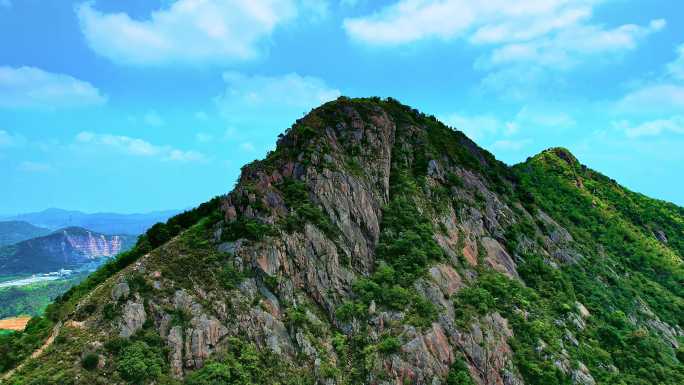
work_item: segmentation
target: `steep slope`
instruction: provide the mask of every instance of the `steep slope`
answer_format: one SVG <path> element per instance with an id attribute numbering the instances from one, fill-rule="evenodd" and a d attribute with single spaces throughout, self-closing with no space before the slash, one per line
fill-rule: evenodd
<path id="1" fill-rule="evenodd" d="M 7 219 L 23 221 L 28 222 L 34 225 L 55 230 L 68 227 L 80 227 L 104 234 L 121 234 L 136 235 L 141 234 L 156 223 L 165 221 L 180 212 L 177 210 L 159 211 L 147 213 L 135 214 L 101 213 L 86 213 L 77 211 L 52 208 L 39 212 L 21 214 Z"/>
<path id="2" fill-rule="evenodd" d="M 264 159 L 245 166 L 234 191 L 150 229 L 133 248 L 57 300 L 44 317 L 33 320 L 27 331 L 0 342 L 0 367 L 7 371 L 42 343 L 54 324 L 63 325 L 54 343 L 12 375 L 7 383 L 36 383 L 337 384 L 678 384 L 684 382 L 681 284 L 682 254 L 677 242 L 684 229 L 681 208 L 658 203 L 671 217 L 665 220 L 649 210 L 647 197 L 635 206 L 619 206 L 620 195 L 602 197 L 617 208 L 597 211 L 590 200 L 572 218 L 565 210 L 569 202 L 583 205 L 585 192 L 552 166 L 569 157 L 573 167 L 590 174 L 565 151 L 551 151 L 510 169 L 460 133 L 394 100 L 340 98 L 314 110 L 279 138 L 277 148 Z M 596 235 L 614 224 L 595 230 L 582 220 L 595 214 L 596 222 L 616 219 L 599 215 L 619 212 L 619 232 Z M 634 223 L 631 215 L 654 214 L 643 226 Z"/>
<path id="3" fill-rule="evenodd" d="M 4 221 L 0 223 L 0 247 L 20 242 L 29 239 L 46 235 L 50 233 L 50 230 L 32 225 L 30 223 L 21 221 Z"/>
<path id="4" fill-rule="evenodd" d="M 0 271 L 6 274 L 16 274 L 21 273 L 28 274 L 52 272 L 61 269 L 70 269 L 86 263 L 91 262 L 103 257 L 112 257 L 131 247 L 136 237 L 123 235 L 105 235 L 74 226 L 56 231 L 48 235 L 23 241 L 16 244 L 0 248 Z"/>

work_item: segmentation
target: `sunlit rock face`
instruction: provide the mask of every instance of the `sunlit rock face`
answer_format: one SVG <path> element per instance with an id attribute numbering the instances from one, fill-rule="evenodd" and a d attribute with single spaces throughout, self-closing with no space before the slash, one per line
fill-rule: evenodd
<path id="1" fill-rule="evenodd" d="M 127 249 L 134 243 L 134 237 L 122 235 L 107 235 L 94 232 L 79 227 L 71 227 L 56 231 L 46 236 L 28 240 L 0 249 L 0 270 L 11 273 L 37 273 L 76 268 L 83 264 L 114 256 Z"/>

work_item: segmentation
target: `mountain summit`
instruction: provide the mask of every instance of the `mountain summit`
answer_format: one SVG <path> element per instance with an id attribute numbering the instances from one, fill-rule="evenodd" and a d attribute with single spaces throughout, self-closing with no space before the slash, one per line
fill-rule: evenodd
<path id="1" fill-rule="evenodd" d="M 628 191 L 610 179 L 586 167 L 565 149 L 551 149 L 509 168 L 460 132 L 394 100 L 341 98 L 313 110 L 279 137 L 277 148 L 264 159 L 244 166 L 235 190 L 149 229 L 133 248 L 58 299 L 43 318 L 34 319 L 25 333 L 6 337 L 0 348 L 1 369 L 19 368 L 6 374 L 6 383 L 327 384 L 683 384 L 684 302 L 684 209 Z M 23 359 L 42 346 L 33 359 Z"/>

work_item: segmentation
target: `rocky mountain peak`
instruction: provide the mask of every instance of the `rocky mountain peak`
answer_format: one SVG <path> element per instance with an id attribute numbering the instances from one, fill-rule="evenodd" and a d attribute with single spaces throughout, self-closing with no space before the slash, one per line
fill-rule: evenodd
<path id="1" fill-rule="evenodd" d="M 679 378 L 677 352 L 682 339 L 681 256 L 684 212 L 632 194 L 588 170 L 577 178 L 576 158 L 565 149 L 551 149 L 523 164 L 509 168 L 458 131 L 390 98 L 338 99 L 313 110 L 279 137 L 276 149 L 263 159 L 244 166 L 235 190 L 151 228 L 130 251 L 60 299 L 47 315 L 67 334 L 58 347 L 72 359 L 58 359 L 48 350 L 41 359 L 50 368 L 94 381 L 103 378 L 132 383 L 163 382 L 197 384 L 216 375 L 227 383 L 348 384 L 597 384 L 644 376 L 648 372 L 640 360 L 623 361 L 637 343 L 648 343 L 661 366 L 653 378 L 657 383 Z M 70 364 L 92 354 L 97 369 L 88 370 Z M 14 375 L 20 380 L 32 380 L 37 372 L 24 369 Z M 586 178 L 587 188 L 568 184 L 567 175 L 581 182 Z M 667 243 L 657 240 L 653 228 L 667 235 Z M 630 197 L 630 206 L 615 197 Z"/>

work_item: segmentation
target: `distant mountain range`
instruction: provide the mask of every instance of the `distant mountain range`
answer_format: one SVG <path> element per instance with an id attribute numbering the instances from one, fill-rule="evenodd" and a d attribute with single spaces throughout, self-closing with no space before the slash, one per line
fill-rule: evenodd
<path id="1" fill-rule="evenodd" d="M 181 212 L 180 210 L 159 211 L 139 214 L 95 213 L 90 214 L 78 211 L 73 211 L 54 208 L 51 208 L 40 212 L 20 214 L 15 216 L 3 218 L 6 221 L 23 221 L 35 226 L 42 227 L 52 230 L 70 227 L 81 227 L 96 232 L 104 234 L 124 234 L 137 235 L 141 234 L 157 222 L 164 222 L 169 218 Z"/>
<path id="2" fill-rule="evenodd" d="M 45 236 L 30 239 L 11 245 L 0 247 L 0 271 L 4 274 L 18 274 L 25 273 L 29 274 L 50 272 L 62 269 L 72 269 L 88 263 L 113 256 L 132 247 L 138 236 L 126 235 L 107 235 L 78 227 L 69 227 L 51 233 Z"/>
<path id="3" fill-rule="evenodd" d="M 4 222 L 0 222 L 0 247 L 20 242 L 29 239 L 46 235 L 52 232 L 49 229 L 35 226 L 27 222 L 21 221 L 8 221 Z"/>

